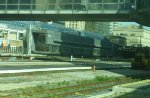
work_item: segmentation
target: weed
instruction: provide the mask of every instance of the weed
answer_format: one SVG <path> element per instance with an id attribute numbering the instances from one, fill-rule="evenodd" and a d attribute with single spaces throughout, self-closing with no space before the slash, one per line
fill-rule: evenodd
<path id="1" fill-rule="evenodd" d="M 94 81 L 103 81 L 113 79 L 111 77 L 105 76 L 95 76 Z"/>

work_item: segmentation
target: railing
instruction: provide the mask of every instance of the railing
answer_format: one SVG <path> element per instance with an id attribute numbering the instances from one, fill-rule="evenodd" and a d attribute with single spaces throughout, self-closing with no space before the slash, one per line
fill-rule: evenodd
<path id="1" fill-rule="evenodd" d="M 21 47 L 0 47 L 0 54 L 23 54 L 23 48 Z"/>
<path id="2" fill-rule="evenodd" d="M 5 12 L 10 11 L 14 11 L 18 12 L 22 10 L 24 11 L 24 12 L 21 13 L 25 13 L 26 10 L 27 11 L 58 11 L 58 12 L 61 11 L 65 10 L 66 11 L 70 11 L 74 12 L 81 11 L 96 11 L 113 10 L 128 10 L 132 7 L 131 6 L 130 0 L 3 0 L 1 1 L 0 2 L 0 11 L 4 11 Z M 36 12 L 35 13 L 36 15 Z"/>

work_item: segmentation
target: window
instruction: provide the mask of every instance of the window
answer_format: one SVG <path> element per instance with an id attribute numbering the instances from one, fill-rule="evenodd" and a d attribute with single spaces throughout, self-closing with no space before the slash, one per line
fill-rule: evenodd
<path id="1" fill-rule="evenodd" d="M 89 0 L 90 3 L 102 3 L 102 0 Z M 106 1 L 107 1 L 108 0 L 106 0 Z"/>
<path id="2" fill-rule="evenodd" d="M 18 0 L 7 0 L 7 3 L 10 4 L 18 4 Z"/>
<path id="3" fill-rule="evenodd" d="M 18 0 L 7 0 L 7 9 L 12 10 L 14 10 L 18 9 Z"/>
<path id="4" fill-rule="evenodd" d="M 27 9 L 31 9 L 32 2 L 33 3 L 35 3 L 35 0 L 31 1 L 33 0 L 20 0 L 19 8 L 21 9 L 25 9 L 23 10 Z"/>

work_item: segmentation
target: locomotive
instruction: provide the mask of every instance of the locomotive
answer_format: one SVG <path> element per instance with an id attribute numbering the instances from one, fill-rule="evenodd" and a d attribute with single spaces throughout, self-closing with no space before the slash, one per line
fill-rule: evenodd
<path id="1" fill-rule="evenodd" d="M 146 70 L 150 70 L 150 58 L 149 60 L 150 56 L 150 48 L 148 47 L 139 47 L 138 50 L 135 55 L 133 59 L 132 57 L 131 66 L 131 68 L 134 69 L 138 69 L 143 70 L 141 69 Z"/>
<path id="2" fill-rule="evenodd" d="M 110 50 L 112 48 L 108 40 L 105 39 L 102 35 L 92 32 L 82 31 L 78 31 L 73 29 L 57 26 L 44 24 L 47 25 L 42 27 L 44 28 L 41 30 L 32 30 L 32 34 L 33 38 L 31 47 L 32 53 L 36 53 L 52 55 L 70 56 L 70 55 L 83 57 L 102 56 L 102 57 L 107 56 L 107 57 L 112 55 Z M 47 26 L 47 28 L 45 27 Z"/>

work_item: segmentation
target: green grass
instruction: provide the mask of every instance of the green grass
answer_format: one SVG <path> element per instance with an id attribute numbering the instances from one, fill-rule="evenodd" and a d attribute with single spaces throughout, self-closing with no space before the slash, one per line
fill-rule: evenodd
<path id="1" fill-rule="evenodd" d="M 94 81 L 96 82 L 109 80 L 116 78 L 114 77 L 102 76 L 95 76 Z"/>
<path id="2" fill-rule="evenodd" d="M 31 87 L 19 89 L 12 90 L 8 91 L 0 92 L 0 93 L 4 93 L 9 95 L 13 97 L 10 98 L 39 98 L 39 96 L 43 97 L 47 97 L 48 96 L 50 98 L 54 98 L 51 96 L 53 96 L 56 94 L 52 92 L 52 93 L 46 91 L 50 91 L 48 90 L 61 87 L 66 87 L 80 85 L 95 83 L 104 82 L 110 82 L 114 80 L 117 80 L 120 84 L 120 81 L 129 80 L 129 81 L 133 81 L 132 78 L 125 78 L 127 77 L 121 78 L 110 77 L 104 76 L 95 76 L 95 78 L 93 79 L 88 80 L 84 80 L 68 81 L 64 81 L 57 83 L 51 83 L 47 82 L 46 84 L 39 85 L 35 87 Z M 59 91 L 61 92 L 57 91 L 59 92 L 56 91 L 56 93 L 67 92 L 69 91 L 69 92 L 73 90 L 74 90 L 76 89 L 65 88 L 61 90 Z M 83 88 L 85 87 L 81 88 L 79 89 L 85 89 Z"/>
<path id="3" fill-rule="evenodd" d="M 65 80 L 61 82 L 57 83 L 51 83 L 47 82 L 46 84 L 39 85 L 35 87 L 30 87 L 22 89 L 18 89 L 2 92 L 0 92 L 1 93 L 7 93 L 13 96 L 20 94 L 26 93 L 33 94 L 37 92 L 38 91 L 46 91 L 50 89 L 62 87 L 66 87 L 76 85 L 81 85 L 91 83 L 103 81 L 109 80 L 114 78 L 110 78 L 105 76 L 100 77 L 102 76 L 97 76 L 93 79 L 87 80 L 83 80 L 69 81 L 65 81 Z M 68 89 L 64 89 L 64 91 L 68 91 Z"/>

